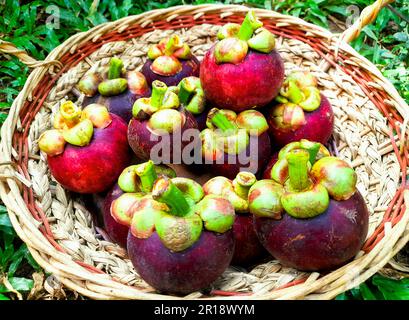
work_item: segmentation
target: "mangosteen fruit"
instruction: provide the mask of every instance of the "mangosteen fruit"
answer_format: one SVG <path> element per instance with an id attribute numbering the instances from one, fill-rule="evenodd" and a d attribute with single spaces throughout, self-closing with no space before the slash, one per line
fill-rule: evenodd
<path id="1" fill-rule="evenodd" d="M 315 162 L 315 155 L 320 148 L 319 144 L 308 151 L 302 148 L 289 150 L 285 157 L 286 165 L 288 169 L 288 178 L 283 180 L 284 174 L 277 180 L 266 179 L 258 181 L 249 189 L 249 211 L 254 215 L 256 232 L 262 244 L 272 255 L 284 265 L 305 271 L 313 271 L 330 270 L 338 267 L 352 259 L 360 250 L 365 240 L 368 230 L 368 212 L 364 199 L 356 188 L 357 175 L 353 169 L 344 161 L 336 157 L 330 156 L 323 157 Z M 275 166 L 279 165 L 278 161 Z"/>
<path id="2" fill-rule="evenodd" d="M 250 188 L 257 180 L 254 174 L 247 172 L 239 172 L 233 181 L 222 176 L 215 177 L 209 180 L 203 185 L 203 189 L 206 195 L 213 195 L 222 197 L 230 201 L 235 210 L 236 217 L 233 226 L 233 231 L 236 243 L 233 257 L 232 264 L 244 267 L 250 266 L 268 255 L 268 253 L 261 244 L 254 229 L 253 218 L 249 212 L 248 199 L 248 193 Z"/>
<path id="3" fill-rule="evenodd" d="M 295 141 L 288 144 L 282 148 L 278 151 L 273 153 L 269 161 L 264 170 L 263 175 L 263 179 L 272 179 L 282 183 L 288 178 L 288 162 L 286 161 L 286 157 L 287 153 L 291 150 L 298 149 L 304 149 L 308 151 L 314 157 L 316 161 L 320 159 L 331 155 L 329 151 L 325 146 L 320 143 L 314 142 L 306 139 L 302 139 L 299 141 Z"/>
<path id="4" fill-rule="evenodd" d="M 168 86 L 176 86 L 184 78 L 191 76 L 199 77 L 200 63 L 196 57 L 192 53 L 189 46 L 181 40 L 178 35 L 172 35 L 171 37 L 162 39 L 158 44 L 152 45 L 149 49 L 147 54 L 148 58 L 143 66 L 141 71 L 145 76 L 148 83 L 150 86 L 156 79 L 164 83 Z"/>
<path id="5" fill-rule="evenodd" d="M 310 73 L 301 71 L 297 71 L 290 74 L 285 81 L 280 91 L 280 95 L 276 99 L 279 103 L 273 103 L 267 109 L 267 120 L 269 124 L 269 130 L 271 138 L 281 147 L 291 142 L 306 139 L 319 142 L 323 144 L 327 143 L 333 131 L 334 121 L 334 114 L 330 103 L 326 97 L 318 90 L 316 78 Z"/>
<path id="6" fill-rule="evenodd" d="M 224 198 L 211 195 L 204 196 L 203 188 L 196 182 L 187 178 L 179 178 L 171 179 L 164 177 L 160 177 L 155 182 L 152 190 L 152 194 L 143 198 L 134 209 L 127 245 L 128 254 L 136 270 L 143 280 L 160 292 L 171 294 L 184 295 L 209 287 L 226 269 L 229 265 L 233 256 L 235 242 L 232 229 L 235 216 L 233 207 L 229 201 Z"/>
<path id="7" fill-rule="evenodd" d="M 136 204 L 144 195 L 150 193 L 154 182 L 158 176 L 164 175 L 172 178 L 176 176 L 175 172 L 169 167 L 161 165 L 154 165 L 152 161 L 139 164 L 132 165 L 124 169 L 118 179 L 118 181 L 108 193 L 105 198 L 103 204 L 103 220 L 105 230 L 112 241 L 126 248 L 127 238 L 132 216 L 131 214 L 132 206 Z"/>
<path id="8" fill-rule="evenodd" d="M 121 59 L 114 57 L 110 61 L 108 69 L 105 73 L 103 69 L 88 73 L 81 79 L 77 86 L 81 93 L 85 95 L 82 105 L 85 107 L 91 104 L 98 104 L 106 106 L 110 113 L 120 116 L 127 124 L 132 117 L 132 108 L 135 101 L 140 98 L 150 96 L 151 91 L 143 74 L 135 70 L 125 71 L 123 63 Z"/>
<path id="9" fill-rule="evenodd" d="M 262 113 L 256 110 L 249 110 L 243 111 L 237 115 L 234 111 L 230 110 L 213 108 L 209 112 L 207 118 L 207 128 L 201 132 L 202 150 L 202 156 L 204 164 L 211 167 L 210 169 L 213 174 L 224 176 L 233 180 L 240 171 L 245 171 L 257 174 L 264 166 L 270 158 L 271 150 L 271 145 L 270 138 L 268 134 L 268 124 Z"/>
<path id="10" fill-rule="evenodd" d="M 94 104 L 87 107 L 82 110 L 70 101 L 66 101 L 61 104 L 59 111 L 54 118 L 54 128 L 46 131 L 38 139 L 39 148 L 47 155 L 48 164 L 52 175 L 66 189 L 79 193 L 98 193 L 108 190 L 115 182 L 122 171 L 130 162 L 131 154 L 127 139 L 127 125 L 119 116 L 109 113 L 106 107 Z"/>
<path id="11" fill-rule="evenodd" d="M 206 99 L 215 106 L 239 112 L 252 108 L 265 106 L 277 96 L 284 79 L 284 62 L 275 48 L 275 37 L 271 32 L 262 27 L 263 23 L 257 19 L 253 11 L 249 11 L 241 25 L 230 23 L 223 26 L 217 35 L 219 40 L 205 55 L 201 64 L 200 77 Z"/>
<path id="12" fill-rule="evenodd" d="M 193 150 L 195 142 L 200 146 L 200 142 L 198 136 L 197 124 L 194 116 L 181 105 L 178 97 L 173 88 L 169 88 L 162 82 L 155 80 L 153 84 L 151 97 L 138 99 L 133 106 L 133 117 L 129 123 L 128 132 L 128 137 L 129 143 L 135 154 L 138 158 L 145 161 L 151 159 L 158 164 L 182 163 L 186 158 L 184 155 L 185 149 L 192 147 Z"/>

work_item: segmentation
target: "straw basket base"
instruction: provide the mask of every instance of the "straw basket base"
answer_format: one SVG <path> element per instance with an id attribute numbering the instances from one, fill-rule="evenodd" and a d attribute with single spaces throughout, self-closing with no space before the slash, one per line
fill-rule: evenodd
<path id="1" fill-rule="evenodd" d="M 140 278 L 127 258 L 125 250 L 105 239 L 103 230 L 94 225 L 92 214 L 85 208 L 83 198 L 65 191 L 51 176 L 45 158 L 39 152 L 37 140 L 41 133 L 50 127 L 53 115 L 63 99 L 75 99 L 75 86 L 86 73 L 101 65 L 107 64 L 113 55 L 122 58 L 127 69 L 141 69 L 149 44 L 156 43 L 166 35 L 177 33 L 190 45 L 194 54 L 201 58 L 213 43 L 220 24 L 228 22 L 241 22 L 247 9 L 240 6 L 203 6 L 185 6 L 143 14 L 96 27 L 93 31 L 76 35 L 52 52 L 45 62 L 33 71 L 22 92 L 16 100 L 2 129 L 0 161 L 5 166 L 1 173 L 6 179 L 0 181 L 0 195 L 8 209 L 10 218 L 18 234 L 27 245 L 36 261 L 65 285 L 81 294 L 97 299 L 168 299 L 173 297 L 157 293 Z M 409 201 L 409 191 L 405 189 L 408 152 L 401 143 L 405 139 L 408 108 L 393 87 L 372 64 L 343 42 L 337 47 L 330 32 L 293 17 L 284 16 L 267 10 L 256 10 L 256 14 L 264 20 L 265 26 L 277 35 L 277 47 L 285 62 L 286 73 L 299 69 L 311 71 L 318 79 L 320 89 L 329 99 L 335 112 L 335 132 L 329 146 L 331 150 L 354 167 L 358 175 L 358 188 L 365 199 L 370 213 L 368 238 L 362 250 L 353 261 L 338 269 L 325 274 L 300 272 L 281 265 L 272 259 L 249 270 L 231 267 L 208 290 L 193 293 L 186 298 L 221 298 L 233 295 L 237 299 L 330 299 L 364 281 L 386 264 L 409 240 L 409 212 L 405 206 Z"/>
<path id="2" fill-rule="evenodd" d="M 342 158 L 354 166 L 358 175 L 358 188 L 366 200 L 371 215 L 370 219 L 369 236 L 382 221 L 384 211 L 393 197 L 399 183 L 399 166 L 393 153 L 386 151 L 389 144 L 388 129 L 384 118 L 350 77 L 335 69 L 331 69 L 326 72 L 322 71 L 319 66 L 321 58 L 309 45 L 297 40 L 278 37 L 277 47 L 284 60 L 287 74 L 293 70 L 309 70 L 318 78 L 320 89 L 329 99 L 334 109 L 335 117 L 335 132 L 330 148 Z M 49 183 L 50 174 L 44 158 L 39 161 L 33 160 L 29 161 L 29 172 L 32 179 L 35 195 L 49 220 L 51 230 L 58 244 L 75 260 L 81 261 L 105 272 L 121 283 L 138 287 L 147 292 L 154 291 L 137 276 L 124 250 L 103 239 L 94 228 L 92 216 L 81 203 L 81 199 L 73 198 L 57 183 Z M 150 44 L 157 43 L 160 39 L 173 33 L 179 34 L 192 48 L 193 53 L 201 58 L 212 45 L 219 26 L 202 25 L 182 30 L 153 31 L 133 40 L 107 43 L 61 77 L 49 95 L 43 108 L 34 120 L 30 129 L 30 138 L 33 143 L 31 153 L 38 153 L 36 142 L 39 135 L 50 126 L 50 119 L 59 106 L 61 99 L 74 98 L 71 90 L 84 74 L 102 65 L 106 65 L 112 56 L 119 56 L 124 62 L 127 69 L 140 69 L 144 62 L 146 51 Z M 282 266 L 273 259 L 257 266 L 248 272 L 240 268 L 230 267 L 212 287 L 216 290 L 263 295 L 294 282 L 312 281 L 320 275 L 304 273 Z M 202 293 L 194 293 L 193 296 L 200 297 Z"/>

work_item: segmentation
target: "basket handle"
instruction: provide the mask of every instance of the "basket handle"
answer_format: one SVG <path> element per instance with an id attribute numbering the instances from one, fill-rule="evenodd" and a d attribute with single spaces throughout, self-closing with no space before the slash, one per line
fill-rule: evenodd
<path id="1" fill-rule="evenodd" d="M 22 63 L 26 65 L 30 68 L 34 68 L 44 66 L 50 65 L 54 65 L 60 68 L 62 68 L 62 66 L 61 62 L 56 60 L 44 61 L 39 61 L 29 56 L 26 51 L 19 49 L 13 44 L 10 42 L 5 41 L 0 39 L 0 53 L 7 54 L 9 54 L 17 57 Z"/>
<path id="2" fill-rule="evenodd" d="M 393 0 L 376 0 L 374 3 L 364 8 L 360 15 L 360 17 L 356 20 L 354 24 L 347 29 L 341 34 L 340 39 L 346 42 L 350 42 L 357 38 L 360 34 L 363 28 L 367 25 L 373 22 L 376 18 L 380 10 L 387 5 L 395 1 Z"/>

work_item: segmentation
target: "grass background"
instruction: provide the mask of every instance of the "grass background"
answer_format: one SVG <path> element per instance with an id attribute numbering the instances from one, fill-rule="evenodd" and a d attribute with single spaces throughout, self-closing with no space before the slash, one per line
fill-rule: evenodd
<path id="1" fill-rule="evenodd" d="M 25 50 L 33 57 L 40 60 L 44 59 L 51 50 L 75 33 L 86 30 L 101 23 L 150 10 L 184 4 L 222 3 L 229 4 L 245 4 L 249 6 L 269 9 L 302 18 L 310 22 L 327 28 L 334 32 L 339 32 L 345 29 L 352 16 L 375 0 L 262 0 L 244 1 L 228 0 L 221 1 L 187 0 L 167 0 L 163 1 L 129 0 L 120 1 L 106 0 L 70 0 L 32 1 L 0 0 L 0 38 L 13 43 L 18 47 Z M 382 10 L 374 23 L 364 28 L 362 34 L 351 44 L 359 53 L 372 61 L 395 86 L 403 98 L 409 103 L 409 2 L 405 0 L 398 0 Z M 44 273 L 30 255 L 25 245 L 17 237 L 8 218 L 5 207 L 0 204 L 0 299 L 79 298 L 75 293 L 64 291 L 53 277 Z M 337 299 L 409 299 L 409 279 L 393 280 L 380 275 L 376 275 L 360 286 L 337 297 Z M 0 56 L 0 127 L 14 99 L 26 81 L 29 71 L 27 67 L 11 56 Z M 52 14 L 59 14 L 59 28 L 49 28 L 46 23 Z"/>

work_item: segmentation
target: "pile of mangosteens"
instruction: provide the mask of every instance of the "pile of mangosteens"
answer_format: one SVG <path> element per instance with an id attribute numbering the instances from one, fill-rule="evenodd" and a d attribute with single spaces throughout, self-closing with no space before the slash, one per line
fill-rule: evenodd
<path id="1" fill-rule="evenodd" d="M 275 37 L 250 10 L 241 24 L 229 23 L 221 27 L 216 42 L 199 62 L 187 44 L 175 34 L 148 48 L 146 61 L 140 72 L 126 69 L 122 60 L 117 57 L 111 58 L 109 64 L 85 75 L 76 86 L 81 96 L 78 103 L 63 100 L 53 118 L 53 128 L 43 133 L 38 140 L 39 149 L 45 153 L 51 173 L 56 181 L 72 192 L 91 195 L 105 229 L 105 236 L 124 248 L 141 278 L 159 292 L 182 295 L 207 288 L 231 265 L 248 269 L 260 262 L 275 258 L 284 265 L 305 271 L 331 270 L 351 260 L 362 247 L 368 228 L 368 212 L 365 202 L 356 187 L 357 174 L 345 161 L 331 155 L 325 146 L 333 132 L 334 115 L 329 101 L 319 90 L 316 77 L 306 71 L 295 71 L 285 77 L 283 60 L 275 49 Z"/>

